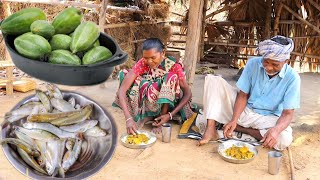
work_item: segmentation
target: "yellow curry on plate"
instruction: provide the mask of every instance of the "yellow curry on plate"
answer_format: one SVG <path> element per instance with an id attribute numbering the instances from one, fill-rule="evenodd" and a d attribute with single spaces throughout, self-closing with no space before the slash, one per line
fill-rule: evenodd
<path id="1" fill-rule="evenodd" d="M 149 138 L 144 134 L 139 134 L 135 135 L 128 135 L 126 139 L 126 142 L 124 143 L 136 145 L 140 145 L 142 143 L 148 144 Z"/>
<path id="2" fill-rule="evenodd" d="M 253 158 L 254 154 L 253 152 L 249 151 L 249 148 L 245 146 L 241 147 L 238 147 L 234 145 L 233 146 L 225 150 L 226 155 L 233 158 L 240 160 Z"/>

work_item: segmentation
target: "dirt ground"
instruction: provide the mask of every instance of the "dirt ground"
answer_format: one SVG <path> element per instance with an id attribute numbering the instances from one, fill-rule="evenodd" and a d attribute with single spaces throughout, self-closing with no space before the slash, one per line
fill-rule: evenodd
<path id="1" fill-rule="evenodd" d="M 279 175 L 272 175 L 268 174 L 267 167 L 268 158 L 266 153 L 270 150 L 258 147 L 259 153 L 255 160 L 247 164 L 233 164 L 226 162 L 220 158 L 217 152 L 217 146 L 220 144 L 209 144 L 197 148 L 195 140 L 176 138 L 180 125 L 173 123 L 172 139 L 171 143 L 163 143 L 159 134 L 156 143 L 151 147 L 143 150 L 129 149 L 121 145 L 119 139 L 115 153 L 111 160 L 108 164 L 90 179 L 180 179 L 212 179 L 216 180 L 225 179 L 290 179 L 290 169 L 287 150 L 284 154 Z M 316 179 L 320 168 L 320 157 L 318 147 L 320 147 L 320 125 L 319 121 L 320 117 L 320 97 L 318 89 L 320 89 L 320 74 L 305 73 L 300 75 L 302 80 L 301 95 L 301 108 L 296 111 L 294 121 L 291 125 L 293 126 L 295 140 L 291 147 L 292 149 L 295 168 L 295 178 L 299 180 Z M 123 114 L 120 110 L 111 106 L 119 83 L 115 80 L 109 80 L 104 83 L 105 88 L 101 85 L 80 87 L 58 86 L 63 90 L 69 90 L 77 92 L 87 96 L 94 100 L 110 112 L 113 116 L 119 132 L 119 136 L 125 132 L 125 123 Z M 0 151 L 0 179 L 27 179 L 14 168 L 5 157 L 2 151 Z M 17 103 L 25 97 L 35 92 L 28 93 L 15 93 L 13 97 L 8 97 L 4 96 L 0 97 L 0 122 L 3 121 L 4 113 L 8 111 Z M 203 91 L 204 75 L 197 75 L 195 79 L 195 83 L 193 87 L 193 102 L 201 104 Z M 221 75 L 234 86 L 235 83 L 233 77 L 238 71 L 234 69 L 221 68 L 215 72 Z"/>

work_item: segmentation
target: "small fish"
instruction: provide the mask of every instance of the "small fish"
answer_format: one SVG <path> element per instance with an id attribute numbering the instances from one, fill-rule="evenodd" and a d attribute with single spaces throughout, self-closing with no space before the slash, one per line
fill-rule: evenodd
<path id="1" fill-rule="evenodd" d="M 87 130 L 92 128 L 97 125 L 98 121 L 96 120 L 86 120 L 84 121 L 83 121 L 79 123 L 71 125 L 65 126 L 60 126 L 60 129 L 62 129 L 69 132 L 75 132 L 79 133 L 87 131 Z"/>
<path id="2" fill-rule="evenodd" d="M 52 110 L 52 106 L 48 96 L 43 92 L 40 90 L 36 90 L 36 97 L 39 98 L 42 103 L 48 112 L 51 112 Z"/>
<path id="3" fill-rule="evenodd" d="M 23 124 L 23 127 L 27 129 L 38 129 L 47 131 L 59 137 L 60 138 L 75 138 L 76 134 L 74 133 L 65 131 L 49 123 L 38 123 L 28 122 Z"/>
<path id="4" fill-rule="evenodd" d="M 82 107 L 78 104 L 76 104 L 75 107 L 76 110 L 80 110 L 81 108 Z"/>
<path id="5" fill-rule="evenodd" d="M 5 114 L 5 119 L 11 123 L 26 117 L 30 115 L 33 111 L 34 113 L 38 108 L 35 109 L 36 106 L 44 106 L 39 102 L 30 102 L 23 105 L 17 109 L 14 110 Z M 40 110 L 40 107 L 39 108 Z"/>
<path id="6" fill-rule="evenodd" d="M 92 128 L 87 130 L 87 132 L 86 130 L 84 134 L 85 136 L 100 137 L 105 136 L 107 135 L 106 131 L 102 129 L 98 126 L 96 126 Z"/>
<path id="7" fill-rule="evenodd" d="M 63 96 L 60 90 L 56 85 L 49 83 L 47 83 L 46 86 L 47 89 L 50 97 L 52 98 L 63 99 Z"/>
<path id="8" fill-rule="evenodd" d="M 62 140 L 60 140 L 60 143 L 58 151 L 58 168 L 57 166 L 59 176 L 63 178 L 65 177 L 65 172 L 62 167 L 62 163 L 65 149 L 66 145 L 66 139 Z"/>
<path id="9" fill-rule="evenodd" d="M 59 147 L 60 143 L 59 140 L 55 140 L 51 141 L 48 141 L 46 146 L 47 150 L 45 153 L 46 163 L 45 165 L 47 173 L 51 176 L 54 175 L 55 172 L 57 172 L 56 169 L 58 166 L 59 162 L 59 153 L 58 155 Z"/>
<path id="10" fill-rule="evenodd" d="M 71 151 L 75 143 L 75 139 L 72 138 L 68 138 L 66 142 L 66 149 Z"/>
<path id="11" fill-rule="evenodd" d="M 45 152 L 47 151 L 46 142 L 44 141 L 39 140 L 35 140 L 36 147 L 39 149 L 40 153 L 40 155 L 37 160 L 41 168 L 42 166 L 42 168 L 45 167 L 46 163 L 46 161 Z"/>
<path id="12" fill-rule="evenodd" d="M 77 114 L 72 115 L 64 118 L 60 118 L 52 121 L 50 123 L 55 125 L 58 126 L 64 126 L 78 123 L 83 121 L 87 119 L 91 114 L 93 107 L 92 105 L 88 105 L 83 108 L 85 109 L 80 110 L 81 112 Z"/>
<path id="13" fill-rule="evenodd" d="M 76 141 L 72 150 L 73 151 L 67 151 L 64 156 L 63 158 L 62 167 L 63 168 L 65 172 L 73 165 L 78 158 L 80 154 L 82 145 L 82 139 L 78 138 L 76 138 Z"/>
<path id="14" fill-rule="evenodd" d="M 35 141 L 31 138 L 25 134 L 19 131 L 14 131 L 15 134 L 17 138 L 27 143 L 28 145 L 33 146 L 35 145 Z"/>
<path id="15" fill-rule="evenodd" d="M 31 115 L 26 119 L 30 122 L 50 122 L 57 119 L 62 118 L 66 118 L 76 114 L 80 114 L 82 112 L 79 110 L 76 111 L 66 112 L 52 113 L 50 113 L 38 114 Z"/>
<path id="16" fill-rule="evenodd" d="M 62 112 L 76 111 L 75 110 L 75 109 L 73 105 L 66 101 L 62 99 L 52 98 L 50 101 L 53 107 L 58 110 Z"/>
<path id="17" fill-rule="evenodd" d="M 43 174 L 47 174 L 40 166 L 31 155 L 30 157 L 29 154 L 22 149 L 18 147 L 17 150 L 21 157 L 24 161 L 25 162 L 37 171 Z"/>
<path id="18" fill-rule="evenodd" d="M 71 107 L 75 107 L 76 104 L 75 99 L 76 98 L 72 97 L 67 101 L 73 106 Z"/>
<path id="19" fill-rule="evenodd" d="M 39 140 L 47 141 L 56 140 L 59 138 L 57 136 L 49 132 L 43 130 L 37 129 L 26 129 L 21 127 L 15 126 L 15 130 L 25 134 L 31 138 Z"/>
<path id="20" fill-rule="evenodd" d="M 44 161 L 43 156 L 40 155 L 36 160 L 40 167 L 43 168 L 45 167 L 45 159 Z"/>
<path id="21" fill-rule="evenodd" d="M 1 139 L 0 144 L 4 144 L 7 143 L 15 145 L 20 148 L 24 150 L 24 151 L 30 155 L 35 157 L 39 157 L 40 156 L 40 152 L 35 148 L 31 146 L 25 142 L 19 139 L 13 138 L 6 138 L 2 140 Z"/>

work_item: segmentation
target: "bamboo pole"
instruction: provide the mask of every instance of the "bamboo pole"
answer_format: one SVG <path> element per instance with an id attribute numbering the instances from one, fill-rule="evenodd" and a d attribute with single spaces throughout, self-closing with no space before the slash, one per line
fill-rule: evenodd
<path id="1" fill-rule="evenodd" d="M 249 26 L 247 27 L 256 26 L 264 26 L 266 25 L 261 22 L 252 22 L 236 21 L 219 21 L 212 23 L 208 22 L 206 23 L 210 25 L 225 26 Z"/>
<path id="2" fill-rule="evenodd" d="M 256 27 L 260 26 L 264 26 L 266 25 L 261 22 L 253 22 L 237 21 L 219 21 L 212 23 L 208 22 L 205 24 L 209 25 L 224 26 L 240 26 L 249 27 L 256 26 Z M 299 24 L 302 23 L 298 20 L 280 20 L 279 19 L 278 24 Z M 275 21 L 274 21 L 275 23 L 277 22 Z"/>
<path id="3" fill-rule="evenodd" d="M 118 28 L 125 27 L 138 26 L 143 25 L 156 24 L 167 23 L 171 23 L 168 21 L 163 20 L 159 20 L 157 21 L 137 21 L 125 23 L 109 24 L 105 25 L 104 28 Z"/>
<path id="4" fill-rule="evenodd" d="M 300 15 L 295 12 L 289 7 L 284 4 L 283 3 L 283 8 L 284 8 L 289 12 L 295 17 L 303 23 L 307 25 L 311 28 L 318 33 L 320 33 L 320 29 L 314 25 L 307 21 L 303 19 Z"/>
<path id="5" fill-rule="evenodd" d="M 214 45 L 226 46 L 235 47 L 251 48 L 255 48 L 258 46 L 254 45 L 245 45 L 232 43 L 222 42 L 205 42 L 205 44 Z"/>
<path id="6" fill-rule="evenodd" d="M 107 8 L 107 9 L 120 11 L 130 13 L 136 13 L 145 14 L 146 12 L 139 9 L 134 9 L 125 7 L 121 7 L 113 6 L 108 5 Z"/>
<path id="7" fill-rule="evenodd" d="M 123 11 L 124 12 L 136 13 L 145 14 L 146 12 L 139 9 L 136 9 L 124 7 L 120 7 L 108 5 L 103 5 L 103 1 L 102 0 L 101 4 L 93 4 L 80 2 L 68 1 L 50 0 L 46 1 L 36 0 L 1 0 L 4 2 L 10 2 L 29 3 L 37 3 L 53 5 L 57 5 L 74 6 L 88 8 L 102 8 L 102 5 L 107 10 Z"/>
<path id="8" fill-rule="evenodd" d="M 314 7 L 320 11 L 320 5 L 316 3 L 316 2 L 312 0 L 308 0 L 308 2 L 314 6 Z"/>
<path id="9" fill-rule="evenodd" d="M 233 4 L 224 6 L 224 7 L 213 12 L 208 14 L 207 16 L 206 14 L 206 19 L 210 18 L 211 17 L 215 16 L 215 15 L 230 9 L 230 8 L 234 8 L 242 4 L 248 0 L 242 0 L 240 1 L 239 1 Z"/>
<path id="10" fill-rule="evenodd" d="M 171 11 L 170 13 L 171 13 L 178 16 L 182 17 L 186 17 L 185 16 L 175 12 Z"/>
<path id="11" fill-rule="evenodd" d="M 199 57 L 198 61 L 199 63 L 201 58 L 202 59 L 204 56 L 204 38 L 203 38 L 205 34 L 206 22 L 205 24 L 206 19 L 206 15 L 208 3 L 208 0 L 204 0 L 203 10 L 202 23 L 201 29 L 201 33 L 200 38 L 201 36 L 200 43 L 199 54 L 200 58 Z"/>
<path id="12" fill-rule="evenodd" d="M 281 1 L 280 3 L 276 10 L 276 15 L 274 23 L 273 34 L 274 36 L 278 34 L 279 30 L 279 23 L 281 12 L 283 7 L 283 3 Z"/>
<path id="13" fill-rule="evenodd" d="M 270 28 L 271 30 L 271 23 L 272 7 L 272 0 L 267 0 L 266 3 L 267 4 L 266 15 L 265 25 L 264 34 L 264 39 L 269 39 L 271 35 Z"/>
<path id="14" fill-rule="evenodd" d="M 99 27 L 100 31 L 105 32 L 104 27 L 106 19 L 106 14 L 108 2 L 108 0 L 102 0 L 101 5 L 102 5 L 100 9 L 99 18 Z"/>
<path id="15" fill-rule="evenodd" d="M 194 79 L 196 64 L 199 58 L 200 58 L 199 53 L 199 48 L 201 36 L 201 27 L 203 26 L 202 21 L 204 1 L 194 0 L 190 0 L 189 11 L 187 36 L 187 40 L 186 44 L 184 61 L 186 72 L 187 80 L 190 86 L 192 86 Z"/>
<path id="16" fill-rule="evenodd" d="M 185 50 L 185 48 L 177 47 L 171 46 L 166 47 L 168 48 L 181 50 Z"/>

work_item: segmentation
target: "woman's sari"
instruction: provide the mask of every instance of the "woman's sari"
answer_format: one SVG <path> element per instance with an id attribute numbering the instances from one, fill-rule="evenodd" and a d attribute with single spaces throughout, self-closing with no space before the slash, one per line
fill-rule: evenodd
<path id="1" fill-rule="evenodd" d="M 135 121 L 143 120 L 146 117 L 156 117 L 160 115 L 162 105 L 166 103 L 169 104 L 169 110 L 173 110 L 173 109 L 179 102 L 182 97 L 182 93 L 180 87 L 178 74 L 174 70 L 175 67 L 182 67 L 182 64 L 178 62 L 172 57 L 169 57 L 164 59 L 156 69 L 150 69 L 144 72 L 136 78 L 134 82 L 130 88 L 127 92 L 126 101 L 129 111 Z M 191 103 L 189 102 L 180 110 L 180 114 L 183 120 L 187 119 L 192 116 L 193 112 L 191 109 Z M 128 70 L 123 70 L 119 72 L 119 75 L 120 87 Z M 113 106 L 120 107 L 119 98 L 117 93 Z M 181 65 L 181 66 L 174 66 L 177 63 Z M 141 68 L 136 66 L 133 68 Z"/>

